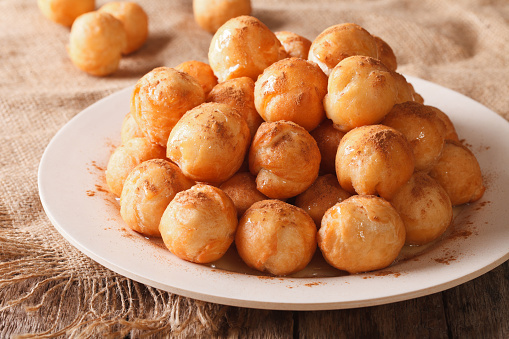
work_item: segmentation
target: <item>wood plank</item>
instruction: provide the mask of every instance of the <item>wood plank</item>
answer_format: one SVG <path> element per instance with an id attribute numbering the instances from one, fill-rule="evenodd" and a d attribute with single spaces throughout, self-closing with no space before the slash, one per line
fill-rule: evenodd
<path id="1" fill-rule="evenodd" d="M 447 338 L 447 324 L 440 293 L 428 296 L 401 302 L 377 306 L 343 310 L 310 312 L 299 312 L 298 325 L 299 337 L 327 338 L 332 335 L 336 338 L 352 338 L 356 337 L 377 338 L 385 337 L 390 338 L 396 337 L 407 338 L 425 337 L 434 338 Z"/>
<path id="2" fill-rule="evenodd" d="M 456 338 L 470 338 L 474 337 L 493 338 L 509 338 L 509 262 L 506 262 L 490 272 L 460 286 L 443 292 L 444 305 L 450 333 L 451 337 Z"/>

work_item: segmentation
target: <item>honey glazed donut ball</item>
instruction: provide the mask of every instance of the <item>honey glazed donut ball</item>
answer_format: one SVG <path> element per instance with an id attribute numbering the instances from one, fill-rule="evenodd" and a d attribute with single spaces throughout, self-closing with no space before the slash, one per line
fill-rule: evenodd
<path id="1" fill-rule="evenodd" d="M 394 78 L 396 84 L 397 92 L 396 103 L 403 103 L 409 101 L 416 101 L 414 96 L 415 92 L 413 88 L 410 83 L 408 83 L 405 77 L 399 73 L 395 72 L 391 73 Z"/>
<path id="2" fill-rule="evenodd" d="M 254 93 L 255 83 L 250 77 L 241 77 L 228 80 L 215 86 L 209 94 L 207 98 L 207 102 L 214 102 L 228 104 L 236 108 L 247 123 L 252 136 L 253 138 L 258 128 L 262 124 L 263 120 L 257 111 L 254 102 Z"/>
<path id="3" fill-rule="evenodd" d="M 445 127 L 445 133 L 444 138 L 447 140 L 451 140 L 459 142 L 459 138 L 454 125 L 447 114 L 446 114 L 441 110 L 437 108 L 432 106 L 427 106 L 432 110 L 433 110 L 439 119 L 441 119 Z"/>
<path id="4" fill-rule="evenodd" d="M 236 208 L 238 217 L 240 218 L 250 206 L 256 202 L 268 199 L 265 195 L 258 191 L 256 187 L 256 178 L 250 172 L 238 172 L 225 182 L 221 184 L 219 188 L 225 192 L 232 200 Z"/>
<path id="5" fill-rule="evenodd" d="M 153 142 L 165 147 L 170 133 L 172 129 L 182 116 L 189 110 L 199 105 L 205 101 L 205 96 L 202 88 L 196 79 L 186 73 L 167 67 L 158 67 L 143 76 L 136 84 L 131 99 L 130 111 L 139 127 L 147 138 Z"/>
<path id="6" fill-rule="evenodd" d="M 127 39 L 124 27 L 120 21 L 108 13 L 96 11 L 83 14 L 76 19 L 73 24 L 71 29 L 68 50 L 69 55 L 73 64 L 83 71 L 95 76 L 105 76 L 111 74 L 117 70 L 122 56 L 122 52 L 127 44 Z"/>
<path id="7" fill-rule="evenodd" d="M 144 137 L 143 133 L 132 116 L 130 112 L 125 115 L 121 127 L 121 143 L 125 143 L 129 140 L 133 138 L 140 137 Z"/>
<path id="8" fill-rule="evenodd" d="M 258 112 L 263 119 L 269 122 L 281 120 L 293 121 L 303 127 L 308 131 L 312 130 L 317 127 L 325 117 L 325 113 L 323 105 L 323 99 L 327 91 L 327 78 L 320 68 L 315 64 L 299 58 L 287 58 L 277 62 L 266 68 L 255 83 L 255 105 Z"/>
<path id="9" fill-rule="evenodd" d="M 326 212 L 322 220 L 321 227 L 317 234 L 318 245 L 326 261 L 335 268 L 346 271 L 352 274 L 382 269 L 392 264 L 399 254 L 405 242 L 405 227 L 401 218 L 392 205 L 384 199 L 376 196 L 366 195 L 356 195 L 336 204 Z"/>
<path id="10" fill-rule="evenodd" d="M 268 27 L 255 17 L 249 16 L 241 16 L 228 20 L 224 25 L 220 27 L 212 38 L 208 54 L 209 63 L 220 83 L 230 79 L 246 76 L 252 78 L 255 82 L 257 77 L 266 68 L 275 62 L 286 57 L 286 53 L 280 42 L 272 31 Z"/>
<path id="11" fill-rule="evenodd" d="M 450 198 L 452 205 L 454 206 L 479 200 L 484 194 L 485 188 L 481 171 L 479 164 L 474 154 L 465 146 L 458 142 L 451 140 L 447 140 L 445 144 L 441 155 L 438 161 L 430 171 L 429 175 L 437 181 L 445 190 Z"/>
<path id="12" fill-rule="evenodd" d="M 453 213 L 451 202 L 445 190 L 437 182 L 424 172 L 414 172 L 414 173 L 409 181 L 400 188 L 390 201 L 393 206 L 398 212 L 403 221 L 406 231 L 406 239 L 405 243 L 409 245 L 424 245 L 440 237 L 452 223 Z"/>
<path id="13" fill-rule="evenodd" d="M 88 12 L 94 11 L 95 7 L 95 0 L 38 0 L 37 3 L 39 8 L 45 17 L 52 21 L 67 27 L 71 27 L 75 19 L 81 15 Z"/>
<path id="14" fill-rule="evenodd" d="M 409 180 L 414 170 L 414 159 L 411 146 L 402 133 L 390 127 L 379 125 L 370 125 L 354 129 L 346 134 L 342 139 L 338 148 L 336 159 L 336 173 L 341 187 L 352 194 L 377 195 L 389 200 L 401 186 Z"/>
<path id="15" fill-rule="evenodd" d="M 388 69 L 392 71 L 396 71 L 397 67 L 397 60 L 395 55 L 390 45 L 381 38 L 377 36 L 372 36 L 375 40 L 377 46 L 377 50 L 378 58 Z"/>
<path id="16" fill-rule="evenodd" d="M 368 56 L 374 58 L 378 58 L 378 47 L 375 38 L 367 31 L 359 25 L 351 23 L 344 23 L 329 27 L 319 34 L 312 43 L 309 51 L 308 60 L 315 62 L 323 71 L 327 76 L 341 60 L 351 56 L 358 55 Z"/>
<path id="17" fill-rule="evenodd" d="M 236 17 L 244 15 L 251 15 L 251 0 L 193 0 L 193 9 L 194 19 L 201 28 L 213 34 L 225 23 L 229 20 Z"/>
<path id="18" fill-rule="evenodd" d="M 420 104 L 416 102 L 409 101 L 394 106 L 381 123 L 384 125 L 391 127 L 401 132 L 409 142 L 413 151 L 415 163 L 415 170 L 423 170 L 428 171 L 436 162 L 441 154 L 445 139 L 445 126 L 440 118 L 438 118 L 434 110 L 428 106 Z"/>
<path id="19" fill-rule="evenodd" d="M 288 275 L 304 269 L 311 260 L 316 250 L 316 227 L 312 219 L 302 209 L 279 200 L 263 200 L 252 205 L 240 219 L 235 238 L 235 244 L 238 252 L 243 261 L 250 267 L 263 272 L 267 272 L 273 275 L 280 276 Z"/>
<path id="20" fill-rule="evenodd" d="M 289 57 L 301 58 L 306 60 L 308 58 L 309 50 L 311 46 L 311 41 L 308 39 L 293 32 L 285 31 L 274 32 L 279 41 L 280 41 L 288 56 Z"/>
<path id="21" fill-rule="evenodd" d="M 209 65 L 206 63 L 194 60 L 190 60 L 182 63 L 176 66 L 175 69 L 187 73 L 193 77 L 199 82 L 202 87 L 204 91 L 206 97 L 212 89 L 217 85 L 217 79 Z"/>
<path id="22" fill-rule="evenodd" d="M 314 182 L 318 175 L 321 156 L 316 142 L 304 128 L 292 122 L 282 120 L 274 122 L 264 122 L 258 130 L 252 142 L 249 152 L 249 168 L 251 173 L 256 176 L 257 189 L 268 197 L 275 199 L 286 199 L 297 195 L 303 192 Z"/>
<path id="23" fill-rule="evenodd" d="M 224 255 L 234 240 L 236 228 L 238 223 L 236 210 L 230 198 L 222 191 L 216 187 L 204 184 L 198 184 L 187 190 L 179 192 L 168 205 L 161 219 L 159 228 L 164 244 L 176 256 L 187 261 L 203 264 L 218 260 Z"/>
<path id="24" fill-rule="evenodd" d="M 122 22 L 127 36 L 127 44 L 123 51 L 123 54 L 130 54 L 141 48 L 147 39 L 149 30 L 148 23 L 148 17 L 146 13 L 140 5 L 134 2 L 108 2 L 98 10 L 109 13 Z"/>
<path id="25" fill-rule="evenodd" d="M 152 159 L 165 159 L 165 149 L 159 145 L 152 143 L 143 137 L 138 137 L 129 140 L 125 143 L 118 146 L 110 156 L 105 174 L 107 184 L 111 192 L 117 196 L 121 194 L 124 182 L 131 170 L 144 161 Z"/>
<path id="26" fill-rule="evenodd" d="M 159 224 L 162 216 L 166 208 L 170 202 L 178 192 L 191 188 L 194 182 L 186 178 L 177 166 L 168 161 L 161 159 L 153 159 L 144 162 L 135 167 L 126 178 L 120 198 L 120 213 L 122 218 L 131 229 L 148 236 L 160 237 Z"/>
<path id="27" fill-rule="evenodd" d="M 335 160 L 338 147 L 341 140 L 345 133 L 340 131 L 334 127 L 333 122 L 329 119 L 325 119 L 319 126 L 310 132 L 311 136 L 315 139 L 319 148 L 321 154 L 320 173 L 323 174 L 335 174 Z"/>
<path id="28" fill-rule="evenodd" d="M 247 124 L 234 107 L 219 103 L 205 103 L 185 113 L 173 129 L 169 137 L 167 147 L 167 157 L 179 166 L 186 176 L 196 181 L 218 184 L 224 182 L 236 173 L 243 163 L 251 138 Z"/>
<path id="29" fill-rule="evenodd" d="M 318 177 L 314 183 L 305 191 L 297 196 L 295 200 L 295 205 L 301 208 L 310 215 L 318 229 L 320 227 L 322 218 L 326 211 L 337 203 L 349 198 L 351 194 L 342 189 L 335 175 L 331 174 L 328 174 Z"/>
<path id="30" fill-rule="evenodd" d="M 324 99 L 324 105 L 327 117 L 332 120 L 339 130 L 346 132 L 356 127 L 379 123 L 392 108 L 396 102 L 397 92 L 396 82 L 392 74 L 379 60 L 362 56 L 352 56 L 341 61 L 334 69 L 328 78 L 328 92 Z"/>

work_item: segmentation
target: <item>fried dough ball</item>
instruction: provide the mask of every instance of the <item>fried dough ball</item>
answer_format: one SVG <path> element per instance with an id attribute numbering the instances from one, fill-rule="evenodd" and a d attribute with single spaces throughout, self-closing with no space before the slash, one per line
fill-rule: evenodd
<path id="1" fill-rule="evenodd" d="M 144 137 L 144 135 L 140 128 L 138 126 L 131 113 L 130 112 L 125 115 L 121 127 L 121 143 L 126 143 L 128 140 L 139 137 Z"/>
<path id="2" fill-rule="evenodd" d="M 329 27 L 319 34 L 312 43 L 309 51 L 308 60 L 316 62 L 326 75 L 330 75 L 331 72 L 340 61 L 350 56 L 359 55 L 368 56 L 376 59 L 378 55 L 378 47 L 375 38 L 367 31 L 358 25 L 351 23 L 344 23 Z"/>
<path id="3" fill-rule="evenodd" d="M 436 162 L 441 154 L 445 139 L 445 126 L 442 121 L 431 107 L 416 102 L 408 101 L 403 103 L 395 105 L 381 123 L 384 125 L 391 127 L 401 132 L 409 142 L 413 151 L 415 163 L 415 170 L 421 170 L 428 171 Z"/>
<path id="4" fill-rule="evenodd" d="M 220 83 L 230 79 L 246 76 L 252 78 L 255 82 L 257 77 L 266 68 L 275 62 L 286 57 L 286 52 L 277 38 L 274 34 L 268 27 L 255 17 L 249 16 L 239 16 L 228 21 L 218 29 L 212 39 L 208 54 L 209 63 Z"/>
<path id="5" fill-rule="evenodd" d="M 205 96 L 202 88 L 196 79 L 186 73 L 178 71 L 172 68 L 164 67 L 158 67 L 143 76 L 136 84 L 131 99 L 131 114 L 146 137 L 153 142 L 166 146 L 169 135 L 172 129 L 182 116 L 189 110 L 199 105 L 205 101 Z"/>
<path id="6" fill-rule="evenodd" d="M 434 111 L 438 118 L 440 118 L 444 124 L 445 128 L 445 134 L 444 138 L 447 140 L 459 141 L 459 138 L 454 125 L 447 114 L 446 114 L 441 110 L 437 108 L 432 106 L 427 106 Z"/>
<path id="7" fill-rule="evenodd" d="M 341 61 L 333 70 L 328 79 L 328 92 L 324 99 L 324 105 L 327 117 L 332 120 L 339 130 L 346 132 L 356 127 L 379 123 L 392 108 L 396 102 L 397 92 L 396 81 L 391 73 L 379 60 L 363 56 L 352 56 Z"/>
<path id="8" fill-rule="evenodd" d="M 274 122 L 263 122 L 253 139 L 249 154 L 249 164 L 250 172 L 256 176 L 257 189 L 268 197 L 278 199 L 286 199 L 297 195 L 303 192 L 314 182 L 318 175 L 321 156 L 316 142 L 304 128 L 292 122 L 282 120 Z"/>
<path id="9" fill-rule="evenodd" d="M 222 191 L 216 187 L 204 184 L 198 184 L 189 189 L 178 193 L 168 205 L 162 216 L 159 228 L 164 244 L 176 256 L 187 261 L 198 263 L 209 263 L 219 259 L 225 254 L 234 239 L 238 222 L 236 209 L 230 198 Z"/>
<path id="10" fill-rule="evenodd" d="M 108 13 L 96 11 L 83 14 L 76 19 L 72 26 L 70 34 L 70 42 L 68 48 L 68 52 L 72 62 L 76 66 L 80 69 L 94 76 L 105 76 L 113 73 L 118 69 L 122 54 L 127 42 L 125 30 L 121 22 L 117 19 Z"/>
<path id="11" fill-rule="evenodd" d="M 263 200 L 252 205 L 240 219 L 235 239 L 236 247 L 240 256 L 247 265 L 257 270 L 279 276 L 291 274 L 304 269 L 312 258 L 316 250 L 316 227 L 311 218 L 302 209 L 279 200 Z"/>
<path id="12" fill-rule="evenodd" d="M 255 105 L 258 112 L 265 121 L 270 121 L 286 120 L 295 122 L 309 131 L 317 127 L 321 121 L 325 118 L 325 113 L 323 105 L 323 99 L 327 91 L 327 78 L 317 65 L 309 61 L 297 58 L 287 58 L 277 62 L 266 68 L 255 83 Z"/>
<path id="13" fill-rule="evenodd" d="M 381 38 L 377 36 L 372 36 L 375 40 L 377 46 L 378 58 L 388 69 L 392 71 L 396 71 L 397 67 L 397 60 L 395 55 L 390 45 Z"/>
<path id="14" fill-rule="evenodd" d="M 317 238 L 319 247 L 326 261 L 334 267 L 353 274 L 381 269 L 387 267 L 397 258 L 405 241 L 405 227 L 401 218 L 391 204 L 382 198 L 368 195 L 355 195 L 331 207 L 324 215 Z"/>
<path id="15" fill-rule="evenodd" d="M 319 126 L 310 132 L 311 136 L 315 139 L 319 148 L 321 154 L 320 173 L 325 174 L 335 174 L 335 160 L 338 147 L 341 140 L 345 133 L 340 131 L 334 127 L 333 122 L 329 119 L 325 119 Z"/>
<path id="16" fill-rule="evenodd" d="M 148 236 L 160 236 L 159 225 L 163 213 L 170 202 L 178 192 L 189 189 L 194 183 L 185 177 L 179 168 L 174 164 L 162 159 L 153 159 L 144 162 L 135 167 L 126 178 L 120 198 L 120 213 L 122 218 L 131 229 Z"/>
<path id="17" fill-rule="evenodd" d="M 424 172 L 415 172 L 407 183 L 404 184 L 396 193 L 390 201 L 393 206 L 398 212 L 403 221 L 406 231 L 406 244 L 411 245 L 424 245 L 436 239 L 442 235 L 452 222 L 453 212 L 451 202 L 444 188 L 428 175 Z"/>
<path id="18" fill-rule="evenodd" d="M 219 187 L 222 190 L 231 198 L 236 208 L 238 217 L 240 218 L 250 206 L 256 202 L 268 199 L 265 195 L 258 191 L 256 187 L 256 177 L 248 172 L 238 172 Z"/>
<path id="19" fill-rule="evenodd" d="M 121 195 L 124 182 L 131 171 L 138 165 L 146 160 L 155 159 L 165 159 L 165 149 L 159 145 L 152 143 L 147 139 L 143 137 L 138 137 L 129 140 L 117 147 L 110 157 L 107 166 L 106 173 L 106 181 L 110 191 L 117 196 Z"/>
<path id="20" fill-rule="evenodd" d="M 418 93 L 414 91 L 416 90 L 414 90 L 412 85 L 410 84 L 411 88 L 412 86 L 413 92 L 414 101 L 419 103 L 424 104 L 424 98 Z"/>
<path id="21" fill-rule="evenodd" d="M 194 180 L 217 184 L 225 181 L 235 174 L 241 166 L 247 152 L 251 138 L 247 124 L 234 107 L 225 104 L 217 103 L 205 103 L 187 112 L 174 127 L 169 137 L 167 147 L 167 157 L 177 164 L 186 176 Z"/>
<path id="22" fill-rule="evenodd" d="M 409 101 L 414 101 L 414 94 L 415 92 L 413 88 L 407 81 L 405 77 L 399 73 L 395 72 L 391 73 L 394 78 L 396 83 L 397 91 L 396 103 L 403 103 Z"/>
<path id="23" fill-rule="evenodd" d="M 409 180 L 414 170 L 414 160 L 411 146 L 402 133 L 390 127 L 379 125 L 370 125 L 353 129 L 343 137 L 338 148 L 336 159 L 336 173 L 341 187 L 352 194 L 356 193 L 366 195 L 378 195 L 389 200 L 400 187 Z"/>
<path id="24" fill-rule="evenodd" d="M 304 59 L 308 59 L 309 50 L 311 46 L 311 42 L 310 40 L 295 33 L 287 31 L 279 31 L 274 33 L 278 39 L 281 43 L 287 53 L 288 57 L 292 57 Z"/>
<path id="25" fill-rule="evenodd" d="M 127 40 L 127 44 L 123 51 L 123 54 L 129 54 L 141 48 L 146 41 L 148 36 L 148 16 L 141 6 L 134 2 L 108 2 L 98 10 L 109 13 L 122 22 L 126 32 Z"/>
<path id="26" fill-rule="evenodd" d="M 322 218 L 326 211 L 337 203 L 349 198 L 351 194 L 342 189 L 336 176 L 332 174 L 327 174 L 323 176 L 319 176 L 313 184 L 305 191 L 296 197 L 295 204 L 297 207 L 301 208 L 310 215 L 318 229 L 320 227 Z"/>
<path id="27" fill-rule="evenodd" d="M 94 11 L 95 7 L 95 0 L 37 0 L 38 6 L 44 16 L 52 21 L 65 26 L 70 27 L 78 16 L 88 12 Z"/>
<path id="28" fill-rule="evenodd" d="M 217 85 L 211 91 L 208 96 L 207 101 L 228 104 L 236 108 L 241 115 L 246 121 L 249 127 L 251 133 L 251 137 L 253 137 L 263 120 L 257 111 L 254 102 L 254 93 L 255 83 L 250 77 L 241 77 L 228 80 Z"/>
<path id="29" fill-rule="evenodd" d="M 194 18 L 198 25 L 205 30 L 213 34 L 225 23 L 229 20 L 236 17 L 244 15 L 251 15 L 251 0 L 193 0 L 193 10 Z"/>
<path id="30" fill-rule="evenodd" d="M 443 148 L 442 154 L 435 166 L 430 170 L 429 175 L 437 181 L 445 190 L 450 198 L 452 205 L 454 206 L 479 200 L 484 194 L 485 188 L 480 167 L 475 155 L 465 146 L 458 142 L 451 140 L 447 140 Z"/>
<path id="31" fill-rule="evenodd" d="M 217 85 L 217 79 L 209 65 L 206 63 L 194 60 L 190 60 L 182 63 L 175 67 L 175 69 L 186 73 L 193 77 L 199 82 L 202 87 L 204 91 L 206 97 L 212 89 Z"/>

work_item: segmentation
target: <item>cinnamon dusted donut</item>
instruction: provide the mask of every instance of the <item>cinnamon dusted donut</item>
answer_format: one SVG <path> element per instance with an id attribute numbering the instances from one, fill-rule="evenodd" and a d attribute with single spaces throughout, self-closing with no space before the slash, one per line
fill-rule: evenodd
<path id="1" fill-rule="evenodd" d="M 249 164 L 250 172 L 256 176 L 257 189 L 270 198 L 284 199 L 298 195 L 307 189 L 317 178 L 319 169 L 321 156 L 316 142 L 304 128 L 292 122 L 283 120 L 279 121 L 262 123 L 253 140 L 249 153 Z"/>
<path id="2" fill-rule="evenodd" d="M 228 21 L 218 29 L 212 39 L 208 54 L 209 63 L 215 74 L 220 82 L 239 77 L 247 76 L 256 81 L 257 77 L 266 68 L 275 62 L 286 57 L 286 52 L 277 38 L 274 34 L 268 27 L 255 17 L 249 16 L 239 16 Z"/>
<path id="3" fill-rule="evenodd" d="M 416 93 L 410 83 L 408 83 L 405 77 L 399 73 L 395 72 L 393 72 L 391 73 L 394 78 L 396 83 L 397 91 L 396 103 L 403 103 L 409 101 L 415 101 L 414 94 Z"/>
<path id="4" fill-rule="evenodd" d="M 140 128 L 138 126 L 131 113 L 127 113 L 123 120 L 121 127 L 121 143 L 125 143 L 129 140 L 133 138 L 140 137 L 144 137 L 144 135 Z"/>
<path id="5" fill-rule="evenodd" d="M 246 120 L 253 138 L 263 120 L 256 110 L 254 102 L 254 93 L 255 83 L 250 77 L 241 77 L 228 80 L 216 85 L 208 95 L 207 101 L 228 104 L 236 108 L 241 115 Z"/>
<path id="6" fill-rule="evenodd" d="M 162 239 L 167 248 L 176 256 L 187 261 L 198 263 L 209 263 L 219 259 L 225 254 L 234 239 L 238 222 L 236 210 L 232 201 L 224 192 L 217 188 L 206 184 L 198 184 L 187 190 L 179 192 L 168 205 L 162 216 L 159 228 Z"/>
<path id="7" fill-rule="evenodd" d="M 232 200 L 236 208 L 238 217 L 240 218 L 250 206 L 259 201 L 268 199 L 265 195 L 258 191 L 256 185 L 256 177 L 248 172 L 238 172 L 218 187 L 225 192 Z"/>
<path id="8" fill-rule="evenodd" d="M 324 215 L 317 238 L 319 247 L 326 261 L 337 269 L 344 270 L 352 274 L 382 269 L 392 264 L 399 254 L 405 242 L 405 227 L 401 218 L 396 210 L 384 198 L 368 195 L 357 195 L 349 198 L 331 207 Z"/>
<path id="9" fill-rule="evenodd" d="M 131 229 L 148 236 L 160 236 L 159 225 L 162 216 L 166 208 L 178 192 L 188 189 L 194 184 L 191 180 L 187 179 L 176 165 L 162 159 L 153 159 L 144 162 L 135 167 L 126 178 L 120 198 L 120 213 L 122 218 Z"/>
<path id="10" fill-rule="evenodd" d="M 249 129 L 245 121 L 232 106 L 219 103 L 205 103 L 187 112 L 174 127 L 168 139 L 167 150 L 167 157 L 178 165 L 186 176 L 194 180 L 217 184 L 225 181 L 238 171 L 244 160 L 251 139 Z"/>
<path id="11" fill-rule="evenodd" d="M 240 219 L 235 239 L 236 248 L 240 256 L 247 265 L 257 270 L 280 276 L 292 274 L 305 268 L 312 258 L 316 250 L 316 227 L 311 218 L 302 209 L 279 200 L 263 200 L 252 205 Z"/>
<path id="12" fill-rule="evenodd" d="M 108 2 L 98 10 L 109 13 L 122 22 L 126 32 L 127 40 L 127 44 L 123 50 L 123 54 L 130 54 L 141 48 L 146 41 L 148 36 L 148 17 L 146 13 L 140 5 L 134 2 Z"/>
<path id="13" fill-rule="evenodd" d="M 359 55 L 368 56 L 374 58 L 378 58 L 378 47 L 375 38 L 367 31 L 359 25 L 351 23 L 344 23 L 329 27 L 317 36 L 312 43 L 309 51 L 308 60 L 316 62 L 326 75 L 330 75 L 333 68 L 342 60 L 350 56 Z"/>
<path id="14" fill-rule="evenodd" d="M 264 120 L 269 122 L 281 120 L 286 120 L 295 122 L 309 131 L 315 128 L 325 117 L 325 113 L 323 105 L 323 99 L 327 91 L 327 77 L 316 64 L 299 58 L 287 58 L 274 63 L 266 68 L 255 83 L 255 105 L 258 112 Z"/>
<path id="15" fill-rule="evenodd" d="M 339 130 L 346 132 L 356 127 L 379 123 L 392 108 L 396 102 L 398 90 L 396 82 L 392 74 L 379 60 L 363 56 L 352 56 L 341 61 L 332 71 L 328 80 L 328 92 L 324 99 L 324 105 L 327 117 L 332 120 Z"/>
<path id="16" fill-rule="evenodd" d="M 175 67 L 175 69 L 186 73 L 190 75 L 195 78 L 202 87 L 204 91 L 206 97 L 212 89 L 217 85 L 217 79 L 209 65 L 206 63 L 194 60 L 190 60 L 182 63 Z"/>
<path id="17" fill-rule="evenodd" d="M 176 123 L 187 111 L 199 105 L 205 101 L 205 96 L 202 88 L 196 79 L 186 73 L 167 67 L 158 67 L 143 76 L 136 84 L 131 99 L 131 114 L 146 137 L 153 142 L 166 146 L 169 134 Z"/>
<path id="18" fill-rule="evenodd" d="M 432 106 L 427 106 L 434 111 L 437 116 L 437 117 L 441 119 L 445 126 L 445 134 L 444 138 L 447 140 L 459 141 L 459 138 L 454 125 L 447 114 L 446 114 L 441 110 L 437 108 Z"/>
<path id="19" fill-rule="evenodd" d="M 441 154 L 445 139 L 445 126 L 442 121 L 431 107 L 411 101 L 409 101 L 395 105 L 381 123 L 384 125 L 391 127 L 401 132 L 409 142 L 413 151 L 415 163 L 415 169 L 428 171 L 436 162 Z"/>
<path id="20" fill-rule="evenodd" d="M 345 133 L 340 131 L 334 127 L 333 122 L 329 119 L 325 119 L 319 126 L 310 132 L 311 136 L 315 139 L 319 148 L 321 154 L 320 173 L 325 174 L 329 173 L 331 174 L 335 174 L 335 160 L 338 147 L 341 140 Z"/>
<path id="21" fill-rule="evenodd" d="M 71 30 L 68 51 L 71 60 L 76 67 L 94 76 L 105 76 L 113 73 L 118 69 L 122 54 L 122 52 L 127 44 L 127 39 L 124 27 L 120 21 L 108 13 L 96 11 L 83 14 L 76 19 L 73 24 Z"/>
<path id="22" fill-rule="evenodd" d="M 138 137 L 130 139 L 116 148 L 109 158 L 105 175 L 107 184 L 111 192 L 117 196 L 121 194 L 124 182 L 131 170 L 144 161 L 152 159 L 165 159 L 165 149 L 159 145 L 152 143 L 147 139 L 143 137 Z"/>
<path id="23" fill-rule="evenodd" d="M 390 201 L 393 206 L 398 212 L 402 219 L 406 230 L 406 244 L 413 245 L 424 245 L 436 239 L 442 235 L 452 222 L 453 212 L 451 202 L 444 188 L 428 175 L 424 172 L 415 172 L 407 183 L 404 184 L 395 194 Z"/>
<path id="24" fill-rule="evenodd" d="M 445 190 L 450 198 L 452 205 L 454 206 L 479 200 L 484 194 L 485 188 L 481 171 L 479 164 L 474 154 L 465 146 L 458 142 L 451 140 L 447 140 L 442 151 L 442 153 L 438 161 L 430 171 L 429 175 L 437 181 Z"/>
<path id="25" fill-rule="evenodd" d="M 305 191 L 297 196 L 295 201 L 295 205 L 301 208 L 310 215 L 318 228 L 320 227 L 322 218 L 326 211 L 337 203 L 342 201 L 351 196 L 351 194 L 342 189 L 336 176 L 332 174 L 327 174 L 323 176 L 319 176 L 313 184 Z"/>
<path id="26" fill-rule="evenodd" d="M 193 10 L 194 18 L 198 25 L 205 30 L 213 34 L 225 23 L 230 19 L 243 15 L 251 15 L 251 0 L 193 0 Z"/>
<path id="27" fill-rule="evenodd" d="M 388 43 L 381 38 L 377 36 L 372 36 L 375 40 L 377 46 L 378 58 L 388 69 L 392 71 L 396 71 L 397 67 L 397 60 L 395 55 L 392 49 Z"/>
<path id="28" fill-rule="evenodd" d="M 420 94 L 416 92 L 412 84 L 409 83 L 410 87 L 412 88 L 414 100 L 415 101 L 419 103 L 424 104 L 424 99 Z"/>
<path id="29" fill-rule="evenodd" d="M 306 59 L 308 58 L 309 50 L 312 42 L 308 39 L 293 32 L 285 31 L 279 31 L 274 33 L 283 46 L 288 56 L 297 58 Z"/>
<path id="30" fill-rule="evenodd" d="M 409 180 L 414 170 L 414 160 L 411 146 L 402 133 L 390 127 L 379 125 L 370 125 L 353 129 L 343 137 L 338 148 L 336 159 L 336 173 L 341 187 L 352 194 L 356 193 L 366 195 L 373 195 L 377 194 L 386 199 L 390 199 L 401 186 Z"/>
<path id="31" fill-rule="evenodd" d="M 94 11 L 95 7 L 95 0 L 38 0 L 37 3 L 39 8 L 45 17 L 56 23 L 69 27 L 73 24 L 74 20 L 81 15 L 88 12 Z"/>

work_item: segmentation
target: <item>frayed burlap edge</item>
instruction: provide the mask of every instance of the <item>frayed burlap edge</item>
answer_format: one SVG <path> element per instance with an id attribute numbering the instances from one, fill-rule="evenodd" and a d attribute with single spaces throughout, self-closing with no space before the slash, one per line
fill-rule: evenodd
<path id="1" fill-rule="evenodd" d="M 127 335 L 144 338 L 154 336 L 183 337 L 218 334 L 225 319 L 226 306 L 207 303 L 183 297 L 141 284 L 116 274 L 87 258 L 78 252 L 62 239 L 61 244 L 49 252 L 47 243 L 30 236 L 38 227 L 43 231 L 44 226 L 33 226 L 29 232 L 13 227 L 11 218 L 3 211 L 0 215 L 0 243 L 2 244 L 0 258 L 0 320 L 8 319 L 8 312 L 25 312 L 27 319 L 33 317 L 46 319 L 45 327 L 33 333 L 16 333 L 13 338 L 53 338 L 57 337 L 78 338 L 99 337 L 114 338 L 123 337 Z"/>

